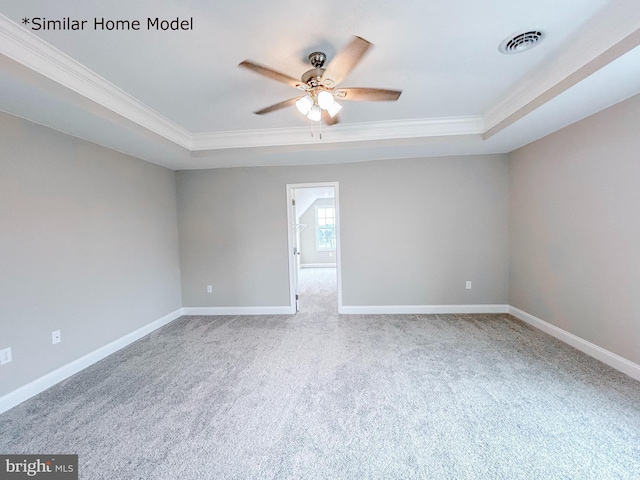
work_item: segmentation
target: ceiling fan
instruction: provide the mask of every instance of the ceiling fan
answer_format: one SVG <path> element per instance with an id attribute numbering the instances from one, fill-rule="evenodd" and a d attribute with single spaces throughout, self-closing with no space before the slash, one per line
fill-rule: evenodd
<path id="1" fill-rule="evenodd" d="M 279 110 L 295 104 L 299 111 L 313 121 L 324 119 L 326 124 L 332 125 L 338 122 L 337 114 L 343 107 L 335 100 L 356 101 L 396 101 L 402 92 L 397 90 L 392 90 L 372 88 L 337 88 L 340 84 L 361 60 L 364 55 L 373 44 L 356 35 L 342 50 L 338 52 L 325 68 L 326 55 L 322 52 L 314 52 L 309 55 L 309 60 L 313 67 L 302 75 L 300 80 L 248 60 L 243 61 L 239 65 L 269 78 L 289 85 L 305 93 L 304 95 L 281 102 L 259 110 L 253 113 L 260 115 Z"/>

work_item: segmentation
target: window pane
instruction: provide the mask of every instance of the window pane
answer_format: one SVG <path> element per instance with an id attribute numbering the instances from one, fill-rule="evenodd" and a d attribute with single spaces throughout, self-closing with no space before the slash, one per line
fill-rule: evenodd
<path id="1" fill-rule="evenodd" d="M 333 225 L 324 227 L 318 228 L 318 232 L 317 245 L 319 249 L 328 249 L 335 248 L 335 236 L 334 234 L 335 230 Z"/>
<path id="2" fill-rule="evenodd" d="M 316 250 L 335 250 L 335 206 L 316 206 Z"/>

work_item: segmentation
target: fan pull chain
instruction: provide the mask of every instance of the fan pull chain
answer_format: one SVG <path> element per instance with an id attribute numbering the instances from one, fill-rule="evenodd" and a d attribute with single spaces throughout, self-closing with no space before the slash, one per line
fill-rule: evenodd
<path id="1" fill-rule="evenodd" d="M 322 117 L 318 123 L 319 129 L 318 134 L 319 132 L 319 139 L 322 140 Z M 311 121 L 311 136 L 313 139 L 314 135 L 314 128 L 315 122 L 313 121 Z"/>

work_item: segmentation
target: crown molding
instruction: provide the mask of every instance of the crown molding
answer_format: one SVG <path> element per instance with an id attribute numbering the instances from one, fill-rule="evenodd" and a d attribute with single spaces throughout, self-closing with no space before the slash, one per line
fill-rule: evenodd
<path id="1" fill-rule="evenodd" d="M 192 135 L 191 151 L 226 149 L 281 146 L 324 144 L 380 140 L 444 137 L 467 135 L 481 135 L 484 131 L 484 124 L 481 116 L 466 116 L 460 117 L 440 118 L 363 123 L 344 125 L 337 125 L 323 131 L 321 140 L 318 129 L 314 128 L 314 136 L 311 136 L 311 127 L 302 127 L 271 129 L 262 129 L 205 133 Z"/>
<path id="2" fill-rule="evenodd" d="M 69 89 L 85 97 L 135 123 L 185 148 L 190 148 L 191 135 L 188 131 L 166 118 L 80 63 L 14 22 L 0 13 L 0 53 Z"/>
<path id="3" fill-rule="evenodd" d="M 337 125 L 323 131 L 321 139 L 316 127 L 312 137 L 310 126 L 286 128 L 215 132 L 194 134 L 160 114 L 80 63 L 0 13 L 0 53 L 78 94 L 193 153 L 229 149 L 311 145 L 327 145 L 379 140 L 385 141 L 419 139 L 453 139 L 471 136 L 487 139 L 640 44 L 640 13 L 635 0 L 617 0 L 597 15 L 585 26 L 580 41 L 559 52 L 551 61 L 523 80 L 507 95 L 482 115 Z"/>
<path id="4" fill-rule="evenodd" d="M 508 95 L 504 97 L 486 112 L 483 117 L 486 130 L 483 136 L 485 140 L 518 120 L 634 48 L 640 44 L 640 12 L 636 0 L 619 0 L 613 2 L 591 19 L 581 30 L 579 41 L 569 44 L 567 48 L 559 51 L 552 60 L 521 81 Z"/>
<path id="5" fill-rule="evenodd" d="M 319 129 L 315 129 L 315 136 L 311 136 L 309 126 L 289 128 L 217 132 L 194 134 L 174 123 L 88 68 L 0 13 L 0 53 L 59 84 L 186 149 L 193 151 L 279 146 L 325 144 L 364 141 L 469 135 L 481 135 L 484 131 L 483 122 L 480 116 L 377 122 L 335 126 L 323 132 L 320 140 Z"/>

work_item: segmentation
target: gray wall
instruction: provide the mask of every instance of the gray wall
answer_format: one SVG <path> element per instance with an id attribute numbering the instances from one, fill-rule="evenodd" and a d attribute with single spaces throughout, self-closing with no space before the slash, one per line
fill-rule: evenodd
<path id="1" fill-rule="evenodd" d="M 510 155 L 510 304 L 636 363 L 640 361 L 640 96 L 636 96 L 516 151 Z"/>
<path id="2" fill-rule="evenodd" d="M 289 303 L 286 211 L 286 183 L 340 182 L 343 305 L 510 304 L 634 362 L 640 364 L 640 254 L 640 164 L 637 153 L 640 149 L 640 99 L 639 95 L 508 155 L 449 157 L 310 166 L 221 169 L 177 173 L 0 113 L 0 349 L 12 346 L 13 362 L 0 368 L 0 396 L 184 306 L 283 306 Z M 51 346 L 51 330 L 62 329 L 63 343 Z M 473 290 L 464 290 L 465 279 L 474 281 Z M 213 294 L 205 293 L 208 283 L 214 286 Z"/>
<path id="3" fill-rule="evenodd" d="M 508 171 L 506 155 L 480 155 L 309 166 L 239 168 L 177 172 L 177 182 L 183 301 L 184 307 L 249 306 L 284 306 L 289 304 L 288 258 L 286 214 L 286 183 L 339 182 L 341 226 L 343 304 L 349 306 L 372 305 L 506 304 L 508 293 Z M 474 281 L 473 290 L 465 290 L 465 279 Z M 207 284 L 213 285 L 213 294 L 206 294 Z"/>
<path id="4" fill-rule="evenodd" d="M 334 199 L 330 198 L 322 198 L 316 200 L 303 214 L 300 218 L 300 223 L 309 225 L 300 232 L 300 260 L 302 265 L 309 264 L 336 264 L 336 251 L 316 251 L 316 244 L 315 217 L 315 205 L 334 205 Z"/>
<path id="5" fill-rule="evenodd" d="M 0 116 L 0 348 L 12 347 L 13 362 L 0 367 L 0 395 L 5 394 L 180 308 L 181 302 L 174 172 L 4 114 Z M 62 331 L 62 344 L 51 345 L 51 332 L 58 329 Z"/>

